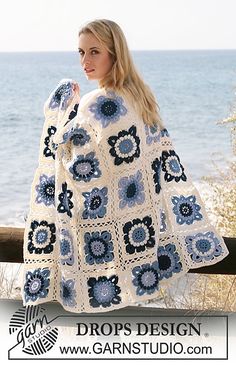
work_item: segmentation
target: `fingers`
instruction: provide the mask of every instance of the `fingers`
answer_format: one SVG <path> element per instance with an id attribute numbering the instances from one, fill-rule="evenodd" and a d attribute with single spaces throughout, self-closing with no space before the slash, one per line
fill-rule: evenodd
<path id="1" fill-rule="evenodd" d="M 80 91 L 80 89 L 78 83 L 74 82 L 72 83 L 73 91 L 74 91 L 79 93 Z"/>

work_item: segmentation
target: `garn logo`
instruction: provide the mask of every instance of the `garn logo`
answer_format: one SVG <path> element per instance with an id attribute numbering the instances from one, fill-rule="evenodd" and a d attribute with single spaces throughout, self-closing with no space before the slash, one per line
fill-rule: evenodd
<path id="1" fill-rule="evenodd" d="M 47 352 L 53 347 L 57 340 L 58 334 L 58 327 L 52 327 L 48 321 L 46 316 L 44 313 L 45 309 L 40 306 L 32 306 L 34 305 L 20 308 L 14 313 L 10 321 L 9 326 L 9 331 L 10 335 L 18 331 L 17 336 L 17 345 L 21 343 L 22 345 L 22 351 L 30 355 L 39 355 L 43 354 Z"/>

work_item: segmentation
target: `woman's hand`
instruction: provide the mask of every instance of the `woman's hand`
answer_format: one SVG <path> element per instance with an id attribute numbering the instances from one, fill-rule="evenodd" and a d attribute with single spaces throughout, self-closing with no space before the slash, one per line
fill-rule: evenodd
<path id="1" fill-rule="evenodd" d="M 69 106 L 74 98 L 74 97 L 77 92 L 77 99 L 80 99 L 80 88 L 77 82 L 73 80 L 71 84 L 73 85 L 71 85 L 72 87 L 72 93 L 71 97 L 67 100 L 67 107 Z"/>
<path id="2" fill-rule="evenodd" d="M 77 82 L 73 82 L 72 85 L 73 91 L 78 93 L 79 94 L 80 93 L 80 89 L 78 83 Z"/>

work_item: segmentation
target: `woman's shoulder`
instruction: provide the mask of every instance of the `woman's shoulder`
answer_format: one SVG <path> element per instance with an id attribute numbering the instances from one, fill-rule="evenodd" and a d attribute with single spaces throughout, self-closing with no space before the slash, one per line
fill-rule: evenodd
<path id="1" fill-rule="evenodd" d="M 85 94 L 81 97 L 80 101 L 80 105 L 83 106 L 87 105 L 92 101 L 97 101 L 95 100 L 101 96 L 102 97 L 98 100 L 104 100 L 108 98 L 113 98 L 118 96 L 114 91 L 105 89 L 106 88 L 96 88 Z"/>
<path id="2" fill-rule="evenodd" d="M 90 101 L 98 96 L 102 94 L 100 89 L 96 88 L 98 89 L 94 89 L 86 93 L 81 97 L 80 102 L 80 107 L 87 105 L 89 102 Z"/>
<path id="3" fill-rule="evenodd" d="M 99 110 L 104 112 L 111 113 L 116 110 L 118 112 L 119 110 L 123 114 L 126 109 L 128 108 L 128 104 L 126 98 L 118 92 L 112 89 L 98 88 L 83 95 L 80 101 L 79 109 L 82 110 L 86 109 L 92 111 Z"/>
<path id="4" fill-rule="evenodd" d="M 135 124 L 140 124 L 142 129 L 141 119 L 134 109 L 132 105 L 128 101 L 121 93 L 116 91 L 112 89 L 107 89 L 102 88 L 93 90 L 82 97 L 78 110 L 78 112 L 82 118 L 87 120 L 95 129 L 101 133 L 102 129 L 106 129 L 105 134 L 110 133 L 111 130 L 115 131 L 121 128 L 126 128 L 130 127 Z"/>

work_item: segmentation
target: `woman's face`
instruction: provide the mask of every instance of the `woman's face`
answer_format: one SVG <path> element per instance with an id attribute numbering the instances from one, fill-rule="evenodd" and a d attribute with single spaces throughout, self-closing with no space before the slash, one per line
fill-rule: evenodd
<path id="1" fill-rule="evenodd" d="M 88 80 L 100 80 L 111 70 L 112 66 L 112 59 L 110 53 L 106 49 L 93 34 L 90 33 L 86 34 L 81 34 L 79 37 L 79 45 L 80 61 Z"/>

